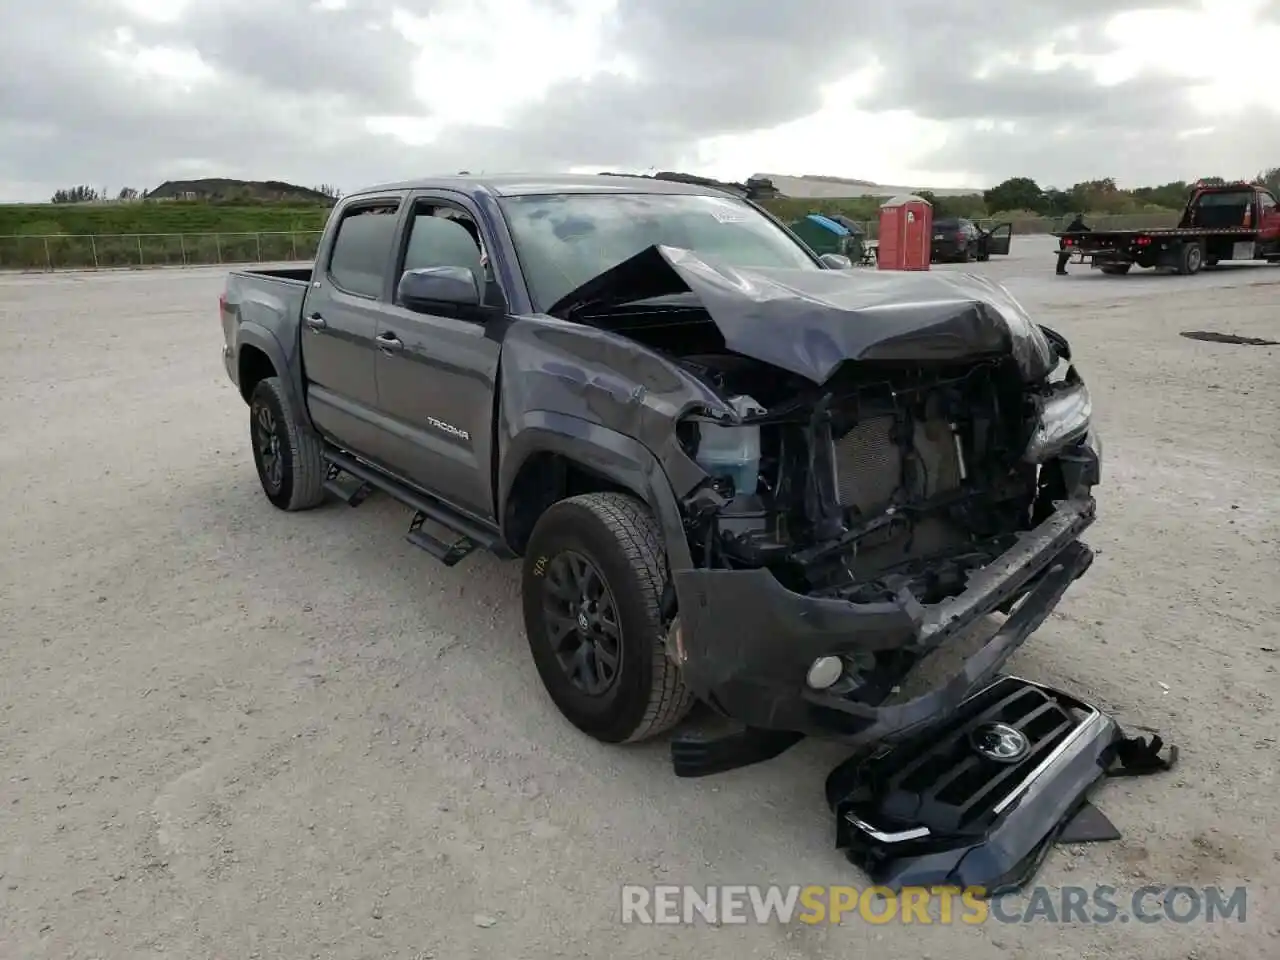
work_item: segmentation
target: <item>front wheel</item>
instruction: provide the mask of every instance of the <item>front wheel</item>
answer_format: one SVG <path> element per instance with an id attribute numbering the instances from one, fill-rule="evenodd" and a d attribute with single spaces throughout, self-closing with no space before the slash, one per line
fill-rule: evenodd
<path id="1" fill-rule="evenodd" d="M 659 526 L 646 506 L 631 496 L 613 493 L 593 493 L 570 498 L 552 505 L 537 522 L 525 552 L 522 586 L 525 627 L 536 669 L 554 704 L 573 725 L 600 741 L 611 743 L 636 742 L 660 734 L 682 720 L 694 701 L 666 650 L 660 603 L 667 580 L 667 566 Z"/>
<path id="2" fill-rule="evenodd" d="M 254 460 L 262 487 L 269 501 L 277 508 L 288 511 L 299 511 L 317 506 L 323 501 L 325 469 L 319 439 L 299 424 L 290 406 L 281 381 L 277 376 L 261 380 L 250 397 L 250 428 Z"/>

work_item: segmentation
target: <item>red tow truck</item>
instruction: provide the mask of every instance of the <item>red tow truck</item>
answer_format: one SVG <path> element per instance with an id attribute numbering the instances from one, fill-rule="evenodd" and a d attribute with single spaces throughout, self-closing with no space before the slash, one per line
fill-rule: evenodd
<path id="1" fill-rule="evenodd" d="M 1224 261 L 1264 260 L 1280 264 L 1280 205 L 1270 189 L 1250 183 L 1238 182 L 1226 184 L 1195 184 L 1177 227 L 1156 229 L 1064 231 L 1052 234 L 1060 239 L 1060 252 L 1073 252 L 1072 262 L 1087 263 L 1107 274 L 1127 274 L 1132 266 L 1172 270 L 1187 276 Z"/>

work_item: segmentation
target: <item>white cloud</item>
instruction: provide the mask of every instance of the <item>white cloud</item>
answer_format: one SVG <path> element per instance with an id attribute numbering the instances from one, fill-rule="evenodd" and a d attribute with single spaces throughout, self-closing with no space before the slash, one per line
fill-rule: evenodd
<path id="1" fill-rule="evenodd" d="M 1217 128 L 1206 122 L 1220 116 L 1262 111 L 1258 123 L 1280 125 L 1275 102 L 1275 65 L 1280 47 L 1280 25 L 1261 25 L 1256 19 L 1267 0 L 1204 0 L 1202 10 L 1150 9 L 1113 15 L 1101 31 L 1116 48 L 1101 56 L 1062 52 L 1082 39 L 1079 27 L 1064 27 L 1052 42 L 1027 51 L 1006 53 L 983 62 L 973 73 L 985 79 L 997 78 L 1003 70 L 1024 66 L 1045 74 L 1069 65 L 1089 70 L 1100 89 L 1078 91 L 1080 96 L 1106 96 L 1105 89 L 1156 71 L 1195 81 L 1188 94 L 1186 117 L 1168 118 L 1172 135 L 1181 140 L 1211 137 Z M 849 76 L 842 85 L 847 95 L 809 116 L 768 130 L 704 140 L 690 154 L 690 161 L 715 176 L 742 176 L 746 170 L 792 174 L 825 172 L 896 184 L 925 182 L 938 187 L 986 186 L 980 173 L 966 171 L 962 156 L 954 169 L 921 169 L 920 159 L 941 149 L 948 140 L 948 126 L 907 111 L 875 112 L 874 83 L 882 74 L 871 67 Z M 981 131 L 1014 134 L 1016 121 L 983 119 L 974 124 Z M 1228 172 L 1241 176 L 1263 164 L 1280 164 L 1280 157 L 1257 157 Z M 1221 162 L 1221 149 L 1206 153 L 1206 166 Z M 1099 151 L 1127 152 L 1128 147 L 1098 143 Z M 851 107 L 847 93 L 861 86 L 872 92 L 852 96 L 857 105 Z M 1064 138 L 1076 134 L 1068 123 L 1055 129 Z M 1179 174 L 1162 170 L 1150 179 L 1175 178 Z"/>
<path id="2" fill-rule="evenodd" d="M 510 122 L 515 113 L 538 102 L 559 82 L 590 79 L 601 74 L 626 75 L 634 69 L 605 45 L 604 27 L 614 10 L 613 0 L 568 0 L 562 8 L 549 9 L 533 0 L 451 0 L 421 17 L 399 8 L 393 13 L 392 26 L 422 49 L 414 68 L 414 91 L 431 118 L 415 125 L 397 124 L 411 143 L 431 142 L 439 132 L 454 124 L 498 127 Z"/>
<path id="3" fill-rule="evenodd" d="M 1213 174 L 1240 176 L 1280 162 L 1272 64 L 1280 47 L 1280 23 L 1264 19 L 1262 0 L 1112 0 L 1104 9 L 998 0 L 970 6 L 949 0 L 900 0 L 889 6 L 834 0 L 698 0 L 323 0 L 60 0 L 10 10 L 0 37 L 0 198 L 38 199 L 60 186 L 103 178 L 146 186 L 186 171 L 335 183 L 344 187 L 439 170 L 678 169 L 734 180 L 759 172 L 823 174 L 938 187 L 981 186 L 1017 174 L 1060 185 L 1105 175 L 1130 185 Z"/>

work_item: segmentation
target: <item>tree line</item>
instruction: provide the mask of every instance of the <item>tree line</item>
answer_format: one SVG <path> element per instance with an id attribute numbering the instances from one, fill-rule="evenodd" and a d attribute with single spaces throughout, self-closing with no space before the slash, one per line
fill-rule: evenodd
<path id="1" fill-rule="evenodd" d="M 1192 186 L 1191 182 L 1175 181 L 1157 186 L 1121 189 L 1113 178 L 1080 182 L 1066 190 L 1053 187 L 1042 188 L 1035 180 L 1015 176 L 983 192 L 984 204 L 990 213 L 1026 210 L 1047 217 L 1058 217 L 1077 212 L 1101 214 L 1125 214 L 1142 212 L 1147 208 L 1180 209 L 1185 204 Z M 1280 167 L 1272 167 L 1259 173 L 1252 182 L 1280 194 Z M 1229 182 L 1220 177 L 1203 177 L 1194 182 L 1219 185 Z"/>
<path id="2" fill-rule="evenodd" d="M 53 193 L 50 202 L 54 204 L 72 204 L 115 201 L 124 202 L 149 199 L 150 193 L 148 189 L 139 190 L 132 187 L 123 187 L 112 197 L 106 189 L 100 190 L 84 184 L 72 187 L 59 189 Z M 311 189 L 325 196 L 335 200 L 341 196 L 339 189 L 331 184 L 322 184 Z M 252 198 L 246 195 L 244 199 L 252 203 Z"/>

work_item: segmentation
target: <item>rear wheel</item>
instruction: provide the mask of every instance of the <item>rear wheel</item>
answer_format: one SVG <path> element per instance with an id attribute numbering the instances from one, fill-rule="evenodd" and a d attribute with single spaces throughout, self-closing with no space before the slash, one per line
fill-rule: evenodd
<path id="1" fill-rule="evenodd" d="M 535 525 L 525 554 L 522 589 L 526 630 L 534 662 L 545 688 L 561 713 L 580 730 L 605 743 L 641 741 L 669 729 L 686 715 L 694 700 L 666 653 L 660 602 L 667 579 L 667 566 L 659 527 L 646 506 L 631 496 L 613 493 L 596 493 L 569 498 L 552 505 Z"/>
<path id="2" fill-rule="evenodd" d="M 1191 242 L 1183 245 L 1179 254 L 1177 272 L 1182 275 L 1193 275 L 1199 272 L 1204 262 L 1204 252 L 1200 242 Z"/>
<path id="3" fill-rule="evenodd" d="M 1123 275 L 1128 273 L 1131 268 L 1131 264 L 1110 264 L 1099 267 L 1102 273 L 1110 275 Z"/>
<path id="4" fill-rule="evenodd" d="M 319 438 L 298 424 L 278 376 L 261 380 L 250 397 L 250 428 L 254 460 L 260 481 L 268 500 L 279 509 L 290 511 L 306 510 L 319 505 L 324 499 L 323 485 L 325 470 Z"/>

